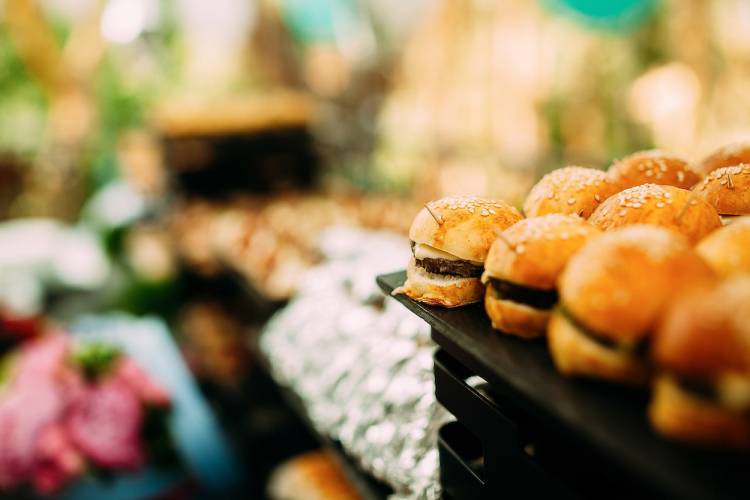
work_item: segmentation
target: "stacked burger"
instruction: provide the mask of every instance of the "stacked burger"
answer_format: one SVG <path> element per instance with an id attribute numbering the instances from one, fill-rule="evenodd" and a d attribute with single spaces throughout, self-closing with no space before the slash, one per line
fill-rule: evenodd
<path id="1" fill-rule="evenodd" d="M 500 333 L 528 339 L 545 338 L 554 364 L 564 376 L 596 378 L 619 384 L 653 388 L 648 414 L 654 429 L 668 438 L 707 445 L 750 448 L 750 216 L 750 182 L 750 145 L 735 145 L 721 149 L 694 166 L 675 156 L 658 151 L 641 151 L 613 163 L 607 171 L 581 167 L 566 167 L 547 174 L 531 190 L 522 208 L 526 218 L 501 201 L 454 197 L 429 203 L 417 216 L 410 231 L 413 253 L 404 286 L 394 291 L 432 305 L 454 307 L 482 300 L 493 328 Z M 487 213 L 474 220 L 475 212 Z"/>

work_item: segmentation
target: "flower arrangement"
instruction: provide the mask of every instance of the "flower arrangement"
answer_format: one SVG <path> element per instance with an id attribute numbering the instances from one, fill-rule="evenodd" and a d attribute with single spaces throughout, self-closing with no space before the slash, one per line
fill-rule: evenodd
<path id="1" fill-rule="evenodd" d="M 0 363 L 0 493 L 12 494 L 27 491 L 31 488 L 38 494 L 53 494 L 87 473 L 106 478 L 120 472 L 134 471 L 145 465 L 177 465 L 178 460 L 168 432 L 166 419 L 171 405 L 169 394 L 157 384 L 130 358 L 113 346 L 96 343 L 79 344 L 63 332 L 46 329 L 44 333 L 25 340 L 7 353 Z"/>

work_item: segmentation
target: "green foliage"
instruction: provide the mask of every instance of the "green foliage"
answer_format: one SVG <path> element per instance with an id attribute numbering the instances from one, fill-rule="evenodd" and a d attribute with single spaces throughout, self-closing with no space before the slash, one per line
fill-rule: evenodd
<path id="1" fill-rule="evenodd" d="M 86 379 L 92 381 L 96 380 L 107 373 L 112 369 L 114 362 L 121 356 L 121 351 L 118 347 L 99 342 L 91 342 L 77 348 L 73 354 L 73 362 L 81 368 Z"/>

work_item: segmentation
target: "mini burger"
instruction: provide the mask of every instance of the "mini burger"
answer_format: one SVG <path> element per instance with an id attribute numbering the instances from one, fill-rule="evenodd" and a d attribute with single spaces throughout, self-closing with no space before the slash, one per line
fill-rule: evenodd
<path id="1" fill-rule="evenodd" d="M 648 363 L 645 355 L 649 338 L 656 326 L 660 315 L 677 290 L 685 290 L 715 279 L 711 270 L 694 251 L 686 239 L 678 233 L 652 225 L 631 225 L 590 239 L 569 261 L 558 282 L 560 303 L 553 313 L 548 328 L 548 342 L 553 361 L 563 375 L 599 378 L 635 385 L 645 384 L 649 377 Z"/>
<path id="2" fill-rule="evenodd" d="M 590 237 L 600 234 L 600 230 L 577 215 L 550 214 L 522 220 L 505 230 L 493 244 L 487 257 L 482 281 L 486 285 L 485 308 L 494 328 L 503 332 L 525 338 L 539 337 L 545 333 L 552 308 L 557 302 L 556 281 L 567 261 Z"/>
<path id="3" fill-rule="evenodd" d="M 737 276 L 695 291 L 675 301 L 666 314 L 654 336 L 652 355 L 658 374 L 655 379 L 649 413 L 651 423 L 659 433 L 676 440 L 699 444 L 743 448 L 750 448 L 750 275 Z"/>
<path id="4" fill-rule="evenodd" d="M 701 174 L 705 176 L 717 169 L 724 167 L 735 166 L 744 163 L 750 164 L 750 143 L 746 142 L 740 142 L 727 145 L 715 151 L 701 161 L 696 168 Z"/>
<path id="5" fill-rule="evenodd" d="M 725 224 L 730 222 L 739 215 L 750 215 L 750 164 L 743 164 L 737 166 L 720 168 L 712 172 L 701 182 L 692 189 L 695 193 L 714 207 L 721 216 Z"/>
<path id="6" fill-rule="evenodd" d="M 412 245 L 413 256 L 407 268 L 407 279 L 403 286 L 394 290 L 394 294 L 402 293 L 417 301 L 447 307 L 454 307 L 480 301 L 484 293 L 484 287 L 480 281 L 486 256 L 497 233 L 522 219 L 521 214 L 513 207 L 502 201 L 475 197 L 450 197 L 428 203 L 417 215 L 412 224 L 409 233 Z"/>
<path id="7" fill-rule="evenodd" d="M 711 232 L 721 226 L 721 220 L 715 209 L 703 199 L 690 191 L 667 185 L 645 184 L 627 189 L 608 199 L 592 214 L 589 221 L 605 231 L 632 224 L 654 224 L 675 230 L 685 235 L 692 243 L 696 243 Z"/>
<path id="8" fill-rule="evenodd" d="M 526 217 L 534 217 L 552 213 L 573 214 L 586 218 L 607 198 L 616 193 L 619 189 L 606 173 L 600 170 L 575 166 L 569 166 L 552 171 L 543 177 L 531 190 L 525 201 L 523 208 Z"/>
<path id="9" fill-rule="evenodd" d="M 689 189 L 700 180 L 700 176 L 690 168 L 687 162 L 679 158 L 669 155 L 657 150 L 649 150 L 635 153 L 613 163 L 607 171 L 614 182 L 624 189 L 643 184 L 651 183 L 661 185 L 669 185 L 685 189 Z"/>
<path id="10" fill-rule="evenodd" d="M 715 231 L 702 240 L 696 247 L 696 251 L 714 270 L 720 276 L 728 276 L 739 273 L 750 273 L 750 216 L 739 217 L 731 224 Z"/>

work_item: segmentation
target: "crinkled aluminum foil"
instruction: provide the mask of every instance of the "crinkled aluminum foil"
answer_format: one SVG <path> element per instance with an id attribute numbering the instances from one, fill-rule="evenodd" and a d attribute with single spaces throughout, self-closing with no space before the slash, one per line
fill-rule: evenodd
<path id="1" fill-rule="evenodd" d="M 347 453 L 359 461 L 362 468 L 394 489 L 393 499 L 436 499 L 440 497 L 438 474 L 437 431 L 450 415 L 435 401 L 432 356 L 435 348 L 429 337 L 429 326 L 391 298 L 381 303 L 382 295 L 374 280 L 376 275 L 402 268 L 410 256 L 407 241 L 394 235 L 347 229 L 334 229 L 324 233 L 320 247 L 327 259 L 325 264 L 311 269 L 304 277 L 298 296 L 267 324 L 261 340 L 261 347 L 271 364 L 273 378 L 299 395 L 318 431 L 340 442 Z"/>

